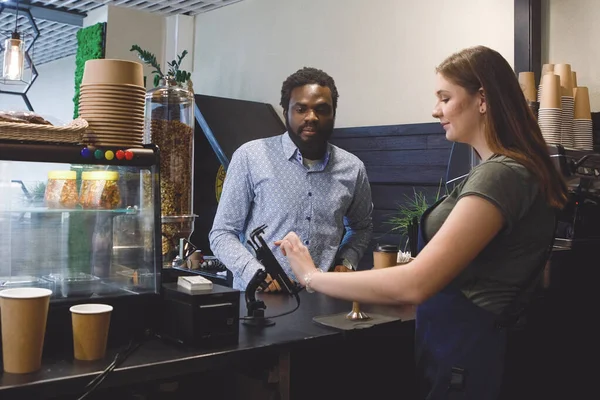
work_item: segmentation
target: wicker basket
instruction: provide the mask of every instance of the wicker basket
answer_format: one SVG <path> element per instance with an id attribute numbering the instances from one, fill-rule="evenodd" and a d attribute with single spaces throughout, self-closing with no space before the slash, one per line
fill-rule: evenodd
<path id="1" fill-rule="evenodd" d="M 50 143 L 72 143 L 76 144 L 81 143 L 82 137 L 88 126 L 87 120 L 78 118 L 63 126 L 57 126 L 36 124 L 20 123 L 4 122 L 0 121 L 0 139 L 16 140 L 41 142 Z"/>

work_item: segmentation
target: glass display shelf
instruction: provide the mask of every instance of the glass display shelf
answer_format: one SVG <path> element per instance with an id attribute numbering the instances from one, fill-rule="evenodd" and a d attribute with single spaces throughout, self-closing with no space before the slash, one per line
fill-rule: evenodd
<path id="1" fill-rule="evenodd" d="M 7 210 L 0 210 L 0 214 L 13 213 L 21 214 L 24 213 L 71 213 L 92 214 L 96 213 L 101 214 L 117 214 L 136 215 L 142 212 L 140 209 L 136 208 L 103 209 L 85 209 L 81 208 L 61 209 L 56 209 L 44 207 L 20 207 L 15 209 Z"/>

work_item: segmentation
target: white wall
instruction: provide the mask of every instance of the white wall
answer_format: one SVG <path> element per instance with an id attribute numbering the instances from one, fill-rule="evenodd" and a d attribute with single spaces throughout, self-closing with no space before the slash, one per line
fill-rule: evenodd
<path id="1" fill-rule="evenodd" d="M 83 21 L 83 28 L 88 27 L 96 24 L 97 23 L 102 23 L 107 22 L 108 16 L 108 6 L 102 6 L 91 11 L 87 13 L 87 15 Z"/>
<path id="2" fill-rule="evenodd" d="M 163 72 L 169 68 L 164 62 L 165 22 L 165 17 L 161 15 L 122 7 L 108 5 L 108 11 L 106 45 L 105 59 L 119 59 L 141 62 L 136 52 L 130 51 L 132 45 L 137 44 L 143 49 L 149 51 L 154 54 L 161 65 Z M 147 88 L 152 88 L 153 75 L 151 74 L 152 68 L 144 64 L 144 73 L 147 78 Z"/>
<path id="3" fill-rule="evenodd" d="M 186 49 L 188 53 L 182 61 L 180 69 L 189 72 L 193 71 L 194 37 L 195 16 L 175 15 L 165 17 L 165 62 L 175 60 Z"/>
<path id="4" fill-rule="evenodd" d="M 555 0 L 545 0 L 544 2 L 542 46 L 545 50 L 542 54 L 544 63 L 569 63 L 577 75 L 577 82 L 579 86 L 589 86 L 590 100 L 592 111 L 600 111 L 600 52 L 598 48 L 597 38 L 600 37 L 600 3 L 595 0 L 579 0 L 575 1 Z"/>
<path id="5" fill-rule="evenodd" d="M 69 123 L 73 118 L 74 102 L 73 104 L 74 90 L 75 56 L 71 56 L 37 66 L 38 73 L 38 77 L 29 90 L 28 94 L 28 98 L 35 112 L 43 116 L 47 119 L 55 124 Z M 23 111 L 28 110 L 21 96 L 14 95 L 0 94 L 0 110 Z M 8 87 L 3 87 L 4 90 L 9 90 Z"/>
<path id="6" fill-rule="evenodd" d="M 514 40 L 514 0 L 425 0 L 421 1 L 395 0 L 305 0 L 300 2 L 277 0 L 246 0 L 196 17 L 194 69 L 192 76 L 196 93 L 272 103 L 280 113 L 279 103 L 281 84 L 287 76 L 303 66 L 311 66 L 323 69 L 335 79 L 340 95 L 336 127 L 432 122 L 434 69 L 446 56 L 465 47 L 481 44 L 499 50 L 513 66 Z"/>

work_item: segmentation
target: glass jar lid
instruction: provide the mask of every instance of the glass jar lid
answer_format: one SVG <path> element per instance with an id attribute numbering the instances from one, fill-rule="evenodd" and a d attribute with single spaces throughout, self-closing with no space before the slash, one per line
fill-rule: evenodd
<path id="1" fill-rule="evenodd" d="M 48 174 L 48 179 L 55 180 L 61 180 L 76 179 L 76 173 L 75 171 L 65 170 L 58 170 L 54 171 L 49 171 Z"/>
<path id="2" fill-rule="evenodd" d="M 118 180 L 119 174 L 118 176 L 118 172 L 114 171 L 86 171 L 82 173 L 82 179 L 85 180 L 99 180 L 114 181 Z"/>

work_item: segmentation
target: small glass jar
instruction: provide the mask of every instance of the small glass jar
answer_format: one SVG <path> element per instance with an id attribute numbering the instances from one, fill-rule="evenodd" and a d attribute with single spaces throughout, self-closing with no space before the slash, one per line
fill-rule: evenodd
<path id="1" fill-rule="evenodd" d="M 47 207 L 51 209 L 68 208 L 75 208 L 78 202 L 78 194 L 76 182 L 76 172 L 67 170 L 60 170 L 56 171 L 48 171 L 48 179 L 44 197 Z"/>
<path id="2" fill-rule="evenodd" d="M 86 209 L 115 209 L 119 207 L 121 200 L 118 184 L 119 174 L 115 171 L 86 171 L 82 173 L 82 182 L 79 200 L 81 206 Z"/>

